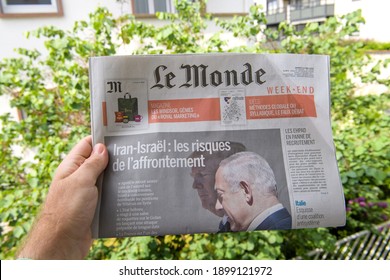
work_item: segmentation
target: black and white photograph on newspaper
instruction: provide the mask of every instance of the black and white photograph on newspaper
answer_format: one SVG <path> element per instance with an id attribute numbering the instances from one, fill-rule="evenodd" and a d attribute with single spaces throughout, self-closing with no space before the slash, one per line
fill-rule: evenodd
<path id="1" fill-rule="evenodd" d="M 102 207 L 109 208 L 100 217 L 100 231 L 103 236 L 156 235 L 203 232 L 240 231 L 263 229 L 291 229 L 290 200 L 286 184 L 280 133 L 278 129 L 266 130 L 211 132 L 164 133 L 139 135 L 135 137 L 123 136 L 106 137 L 106 145 L 111 153 L 109 165 L 111 168 L 104 173 L 103 184 L 108 181 L 115 190 L 102 191 Z M 107 207 L 113 204 L 117 207 Z"/>

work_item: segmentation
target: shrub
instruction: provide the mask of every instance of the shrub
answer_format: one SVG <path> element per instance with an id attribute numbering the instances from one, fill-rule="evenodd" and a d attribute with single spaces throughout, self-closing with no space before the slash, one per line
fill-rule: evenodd
<path id="1" fill-rule="evenodd" d="M 1 169 L 0 219 L 1 223 L 1 259 L 13 258 L 16 249 L 28 231 L 45 196 L 54 171 L 64 156 L 81 137 L 90 133 L 88 63 L 89 56 L 113 55 L 132 44 L 139 44 L 134 53 L 139 54 L 223 52 L 276 52 L 326 54 L 331 56 L 332 120 L 338 162 L 348 208 L 348 221 L 345 227 L 337 229 L 327 229 L 323 228 L 286 231 L 264 231 L 249 233 L 205 234 L 96 240 L 88 256 L 92 259 L 283 259 L 303 255 L 309 250 L 320 247 L 331 250 L 336 239 L 381 221 L 390 212 L 384 206 L 389 193 L 390 140 L 389 129 L 389 95 L 370 94 L 366 96 L 354 95 L 355 86 L 350 75 L 357 76 L 374 83 L 389 82 L 376 79 L 382 64 L 378 63 L 368 75 L 361 71 L 370 62 L 369 57 L 359 50 L 362 45 L 358 42 L 345 44 L 344 40 L 356 32 L 363 21 L 361 14 L 357 12 L 338 18 L 330 18 L 322 25 L 310 23 L 301 32 L 283 22 L 276 31 L 265 29 L 265 17 L 258 6 L 253 6 L 248 15 L 223 21 L 201 13 L 199 4 L 191 4 L 186 1 L 177 1 L 177 14 L 158 13 L 157 17 L 166 23 L 159 28 L 139 21 L 130 16 L 115 18 L 103 7 L 90 14 L 89 20 L 76 22 L 72 30 L 62 30 L 49 26 L 31 32 L 29 36 L 44 37 L 47 54 L 42 54 L 35 50 L 19 49 L 15 58 L 8 58 L 0 62 L 0 94 L 11 96 L 11 106 L 23 111 L 26 117 L 19 122 L 7 115 L 1 116 L 0 142 L 3 150 L 0 155 Z M 205 32 L 209 20 L 213 20 L 222 30 L 209 37 Z M 223 39 L 221 34 L 228 32 L 241 40 L 242 44 L 232 48 L 229 39 Z M 28 159 L 24 154 L 33 151 L 33 159 Z"/>

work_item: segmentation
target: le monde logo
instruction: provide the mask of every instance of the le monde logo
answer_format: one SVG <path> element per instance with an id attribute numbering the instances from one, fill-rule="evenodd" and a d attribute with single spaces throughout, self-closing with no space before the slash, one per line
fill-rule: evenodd
<path id="1" fill-rule="evenodd" d="M 179 69 L 180 71 L 184 71 L 185 78 L 185 82 L 178 87 L 181 88 L 187 88 L 191 87 L 195 88 L 200 86 L 205 88 L 209 85 L 216 87 L 223 85 L 226 86 L 235 86 L 242 85 L 247 86 L 253 83 L 260 85 L 266 82 L 263 76 L 267 73 L 261 68 L 255 71 L 250 63 L 244 63 L 241 72 L 234 70 L 227 70 L 223 71 L 215 70 L 213 72 L 209 73 L 208 65 L 201 64 L 199 65 L 194 65 L 182 64 Z M 155 84 L 150 88 L 153 89 L 155 88 L 160 89 L 166 88 L 170 89 L 176 87 L 176 76 L 174 72 L 170 71 L 166 65 L 160 65 L 154 69 L 154 76 Z"/>

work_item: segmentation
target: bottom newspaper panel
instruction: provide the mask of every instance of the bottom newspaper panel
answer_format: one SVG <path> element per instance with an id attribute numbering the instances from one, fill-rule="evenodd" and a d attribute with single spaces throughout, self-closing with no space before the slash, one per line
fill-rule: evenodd
<path id="1" fill-rule="evenodd" d="M 337 165 L 328 164 L 333 154 L 311 145 L 298 145 L 289 138 L 290 131 L 278 129 L 257 129 L 253 130 L 236 130 L 197 132 L 154 133 L 103 137 L 109 152 L 110 161 L 100 181 L 100 203 L 96 217 L 94 232 L 95 237 L 116 237 L 196 233 L 208 233 L 261 230 L 284 230 L 298 228 L 340 226 L 345 222 L 344 198 L 338 176 L 331 176 L 332 172 L 338 175 Z"/>

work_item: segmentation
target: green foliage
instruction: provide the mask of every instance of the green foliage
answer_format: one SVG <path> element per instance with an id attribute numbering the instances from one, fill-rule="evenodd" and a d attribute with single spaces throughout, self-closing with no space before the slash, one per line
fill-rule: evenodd
<path id="1" fill-rule="evenodd" d="M 371 40 L 366 40 L 362 42 L 363 44 L 363 49 L 370 51 L 389 51 L 390 49 L 390 42 L 379 42 Z"/>
<path id="2" fill-rule="evenodd" d="M 336 239 L 383 221 L 389 213 L 387 205 L 389 195 L 390 175 L 389 95 L 373 93 L 358 97 L 352 77 L 360 77 L 362 81 L 389 86 L 389 79 L 378 79 L 379 72 L 387 62 L 379 62 L 369 71 L 364 72 L 371 60 L 361 49 L 363 45 L 357 41 L 346 41 L 356 32 L 364 21 L 359 11 L 339 18 L 330 18 L 323 24 L 310 23 L 301 32 L 285 22 L 276 30 L 265 29 L 265 17 L 258 6 L 252 7 L 248 15 L 227 20 L 213 19 L 211 15 L 202 15 L 200 4 L 192 4 L 188 1 L 176 1 L 177 14 L 158 13 L 157 18 L 162 24 L 152 25 L 137 20 L 130 16 L 115 18 L 104 8 L 100 8 L 90 15 L 89 20 L 76 22 L 73 29 L 64 31 L 49 25 L 27 34 L 45 39 L 46 53 L 42 54 L 35 50 L 19 49 L 17 57 L 0 61 L 0 94 L 11 97 L 11 106 L 22 110 L 26 116 L 22 121 L 15 121 L 8 115 L 1 116 L 0 142 L 2 146 L 0 184 L 1 259 L 11 259 L 25 236 L 44 199 L 54 171 L 64 156 L 81 137 L 90 133 L 88 64 L 89 56 L 111 55 L 134 48 L 133 54 L 230 52 L 275 52 L 325 54 L 331 56 L 332 123 L 339 167 L 347 204 L 348 221 L 345 227 L 337 229 L 314 229 L 244 233 L 179 235 L 159 237 L 140 237 L 116 239 L 102 239 L 95 241 L 88 257 L 92 259 L 289 259 L 318 247 L 331 250 Z M 220 28 L 219 32 L 209 35 L 206 30 L 210 21 Z M 227 32 L 238 40 L 238 44 L 226 37 Z"/>
<path id="3" fill-rule="evenodd" d="M 119 239 L 109 239 L 97 241 L 90 253 L 90 258 L 107 259 L 150 259 L 154 260 L 163 259 L 181 260 L 190 259 L 200 259 L 204 260 L 215 259 L 219 260 L 228 259 L 272 259 L 283 258 L 280 247 L 283 242 L 283 238 L 279 232 L 254 232 L 253 233 L 217 234 L 170 235 L 159 237 L 142 237 Z"/>

